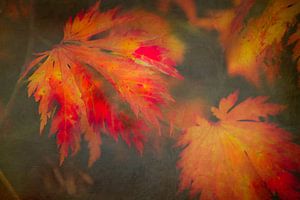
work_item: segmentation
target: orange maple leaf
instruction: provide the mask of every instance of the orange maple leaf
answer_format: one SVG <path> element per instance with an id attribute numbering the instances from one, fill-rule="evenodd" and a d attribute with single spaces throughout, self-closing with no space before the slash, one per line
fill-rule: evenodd
<path id="1" fill-rule="evenodd" d="M 228 72 L 232 76 L 242 76 L 257 87 L 261 85 L 262 78 L 265 78 L 268 84 L 272 84 L 278 75 L 280 64 L 280 55 L 283 48 L 281 44 L 283 38 L 290 26 L 296 23 L 296 17 L 299 13 L 300 8 L 300 4 L 298 0 L 271 0 L 260 15 L 251 19 L 246 22 L 245 19 L 256 0 L 245 0 L 243 1 L 236 1 L 233 8 L 219 11 L 211 11 L 208 17 L 198 19 L 196 25 L 199 27 L 210 30 L 215 28 L 219 33 L 219 39 L 225 50 Z"/>
<path id="2" fill-rule="evenodd" d="M 218 108 L 213 107 L 211 110 L 214 116 L 218 118 L 219 122 L 211 122 L 200 116 L 196 125 L 187 129 L 178 142 L 180 146 L 185 147 L 181 154 L 178 166 L 181 170 L 180 181 L 181 179 L 180 190 L 191 188 L 191 194 L 194 195 L 201 192 L 200 199 L 220 199 L 224 200 L 241 199 L 272 199 L 272 195 L 277 195 L 282 199 L 300 199 L 300 182 L 292 173 L 300 171 L 300 147 L 291 142 L 291 134 L 272 123 L 267 121 L 268 116 L 276 115 L 284 109 L 284 106 L 267 102 L 267 97 L 261 96 L 254 98 L 249 98 L 237 105 L 238 96 L 238 92 L 236 92 L 221 100 Z"/>
<path id="3" fill-rule="evenodd" d="M 29 96 L 33 95 L 39 104 L 39 111 L 41 118 L 40 131 L 42 132 L 50 117 L 53 116 L 50 132 L 56 134 L 60 152 L 60 159 L 61 163 L 68 154 L 70 147 L 74 155 L 79 150 L 82 133 L 89 144 L 90 152 L 90 166 L 100 155 L 99 145 L 101 145 L 100 132 L 107 132 L 117 140 L 120 135 L 129 145 L 132 141 L 140 152 L 143 147 L 143 136 L 139 133 L 145 122 L 159 129 L 162 116 L 161 107 L 170 103 L 174 99 L 169 95 L 166 81 L 159 72 L 178 78 L 182 78 L 174 67 L 182 58 L 183 46 L 177 38 L 171 35 L 167 24 L 160 18 L 152 14 L 142 11 L 133 11 L 119 16 L 116 8 L 103 13 L 98 12 L 99 4 L 98 2 L 86 12 L 81 12 L 67 22 L 64 29 L 64 37 L 60 44 L 56 45 L 52 50 L 41 53 L 29 64 L 21 79 L 35 67 L 38 67 L 29 78 L 28 92 Z M 127 104 L 132 112 L 128 114 L 128 110 L 123 104 Z"/>
<path id="4" fill-rule="evenodd" d="M 249 21 L 246 27 L 234 38 L 234 42 L 226 50 L 228 69 L 229 75 L 240 75 L 244 77 L 249 81 L 259 87 L 261 80 L 261 75 L 265 75 L 266 78 L 269 84 L 273 82 L 278 74 L 279 70 L 279 64 L 278 60 L 281 52 L 281 41 L 287 30 L 290 25 L 296 22 L 296 17 L 299 13 L 300 9 L 300 2 L 297 0 L 273 0 L 275 1 L 270 1 L 266 8 L 260 16 Z"/>

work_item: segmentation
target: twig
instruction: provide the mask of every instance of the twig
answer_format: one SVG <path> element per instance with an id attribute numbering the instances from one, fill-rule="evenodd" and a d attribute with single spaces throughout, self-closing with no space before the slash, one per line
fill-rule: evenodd
<path id="1" fill-rule="evenodd" d="M 0 180 L 9 191 L 16 200 L 21 200 L 19 196 L 17 194 L 13 187 L 10 183 L 9 181 L 4 174 L 0 168 Z"/>

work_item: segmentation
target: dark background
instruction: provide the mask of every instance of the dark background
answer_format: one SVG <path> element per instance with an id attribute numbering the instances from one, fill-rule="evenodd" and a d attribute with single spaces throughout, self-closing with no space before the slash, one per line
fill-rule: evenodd
<path id="1" fill-rule="evenodd" d="M 146 144 L 144 153 L 141 157 L 134 148 L 129 148 L 121 139 L 118 143 L 103 134 L 102 156 L 91 168 L 87 167 L 88 154 L 87 145 L 83 143 L 81 150 L 76 156 L 68 158 L 61 167 L 58 167 L 58 152 L 54 136 L 49 138 L 46 130 L 43 135 L 39 135 L 39 118 L 37 105 L 32 98 L 27 98 L 27 90 L 25 85 L 16 86 L 20 72 L 24 69 L 24 64 L 28 62 L 33 53 L 49 49 L 61 40 L 63 27 L 66 20 L 81 10 L 87 8 L 95 2 L 94 0 L 32 0 L 33 4 L 32 12 L 26 16 L 12 17 L 4 10 L 8 2 L 18 2 L 11 0 L 0 0 L 0 107 L 1 121 L 0 144 L 0 169 L 9 181 L 20 198 L 25 200 L 70 199 L 141 200 L 159 200 L 188 199 L 188 192 L 177 193 L 179 171 L 176 167 L 180 149 L 175 147 L 176 137 L 168 137 L 166 132 L 157 141 L 157 137 L 150 138 Z M 184 14 L 174 3 L 169 13 L 163 16 L 170 22 L 174 33 L 186 44 L 185 61 L 177 68 L 186 79 L 171 91 L 177 100 L 200 98 L 212 105 L 216 105 L 221 98 L 238 89 L 242 100 L 248 96 L 269 95 L 271 101 L 288 105 L 287 110 L 281 115 L 273 119 L 282 127 L 293 132 L 296 137 L 299 132 L 300 101 L 300 92 L 296 85 L 296 64 L 291 58 L 291 48 L 286 48 L 282 55 L 282 65 L 280 75 L 276 83 L 272 86 L 263 86 L 259 90 L 240 77 L 227 77 L 224 53 L 218 41 L 218 33 L 214 31 L 209 32 L 190 26 Z M 119 5 L 125 10 L 138 7 L 159 13 L 156 9 L 156 2 L 147 0 L 103 0 L 101 7 L 102 11 Z M 231 2 L 226 0 L 197 1 L 198 16 L 203 16 L 207 10 L 227 8 L 231 7 Z M 267 0 L 255 4 L 248 17 L 258 15 L 266 5 Z M 10 193 L 0 182 L 0 199 L 13 199 Z M 94 183 L 85 182 L 82 174 L 88 174 Z M 70 183 L 64 186 L 59 183 L 59 176 Z M 290 33 L 296 30 L 291 28 Z"/>

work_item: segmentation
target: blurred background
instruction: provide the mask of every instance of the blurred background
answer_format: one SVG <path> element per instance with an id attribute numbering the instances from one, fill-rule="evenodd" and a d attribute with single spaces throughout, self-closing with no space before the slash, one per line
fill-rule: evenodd
<path id="1" fill-rule="evenodd" d="M 87 165 L 88 155 L 87 145 L 83 142 L 81 150 L 76 156 L 67 158 L 62 166 L 58 166 L 59 156 L 54 135 L 49 138 L 46 130 L 43 135 L 39 135 L 39 124 L 38 105 L 33 98 L 28 98 L 25 84 L 18 85 L 17 80 L 25 65 L 32 57 L 33 53 L 47 50 L 62 39 L 64 22 L 71 16 L 95 3 L 93 0 L 0 0 L 0 117 L 1 121 L 0 138 L 0 199 L 45 200 L 49 199 L 108 200 L 174 200 L 181 200 L 188 199 L 188 191 L 177 193 L 179 171 L 176 167 L 176 163 L 179 157 L 180 149 L 175 146 L 178 133 L 170 138 L 167 127 L 161 137 L 154 132 L 145 145 L 145 150 L 142 156 L 138 154 L 134 148 L 130 148 L 121 140 L 117 142 L 103 134 L 102 157 L 89 169 Z M 240 77 L 229 77 L 226 72 L 226 64 L 223 50 L 218 40 L 218 32 L 204 30 L 191 25 L 182 9 L 175 3 L 171 3 L 168 12 L 162 12 L 157 9 L 158 2 L 154 0 L 102 0 L 101 9 L 103 11 L 119 6 L 125 11 L 131 9 L 145 9 L 162 16 L 169 22 L 175 35 L 186 44 L 185 60 L 177 69 L 186 79 L 172 88 L 172 93 L 177 101 L 200 98 L 207 103 L 207 110 L 218 103 L 221 98 L 238 89 L 240 90 L 241 99 L 251 96 L 264 95 L 270 96 L 270 101 L 289 105 L 283 114 L 273 119 L 283 127 L 298 136 L 300 124 L 300 91 L 297 85 L 296 63 L 292 59 L 292 50 L 288 48 L 283 50 L 280 75 L 277 81 L 271 86 L 265 85 L 258 89 Z M 233 3 L 229 0 L 196 0 L 196 10 L 199 17 L 204 16 L 207 11 L 230 8 Z M 267 4 L 268 0 L 259 0 L 250 11 L 249 17 L 259 15 Z M 295 29 L 291 28 L 292 33 Z"/>

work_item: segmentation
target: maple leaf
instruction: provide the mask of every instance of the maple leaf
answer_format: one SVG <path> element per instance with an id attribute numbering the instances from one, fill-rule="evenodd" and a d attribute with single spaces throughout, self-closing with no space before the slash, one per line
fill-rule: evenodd
<path id="1" fill-rule="evenodd" d="M 234 76 L 242 76 L 257 87 L 261 85 L 262 78 L 265 78 L 268 84 L 272 84 L 278 75 L 280 64 L 280 55 L 283 49 L 281 42 L 290 25 L 296 24 L 296 17 L 299 13 L 300 7 L 299 1 L 295 0 L 272 0 L 268 2 L 268 4 L 261 15 L 246 21 L 245 19 L 256 0 L 245 0 L 243 1 L 235 1 L 234 3 L 235 7 L 223 10 L 211 11 L 207 17 L 198 19 L 195 25 L 208 30 L 217 30 L 219 33 L 219 40 L 224 48 L 227 61 L 227 66 L 229 75 Z"/>
<path id="2" fill-rule="evenodd" d="M 53 116 L 50 130 L 51 134 L 56 134 L 58 145 L 60 149 L 60 160 L 62 164 L 70 149 L 74 155 L 80 148 L 80 142 L 82 134 L 89 144 L 90 152 L 89 166 L 100 156 L 101 131 L 109 133 L 116 141 L 120 135 L 129 146 L 133 142 L 140 152 L 143 148 L 143 136 L 140 132 L 146 123 L 159 129 L 162 116 L 161 111 L 162 107 L 169 104 L 173 100 L 169 93 L 166 80 L 162 77 L 160 72 L 178 78 L 183 78 L 174 67 L 182 58 L 183 46 L 179 40 L 171 34 L 167 24 L 160 18 L 152 14 L 142 11 L 132 11 L 125 14 L 119 15 L 116 8 L 103 13 L 98 11 L 100 3 L 97 3 L 86 12 L 81 12 L 65 24 L 63 40 L 51 50 L 39 54 L 28 66 L 21 79 L 25 77 L 33 68 L 38 67 L 29 78 L 28 92 L 29 96 L 33 95 L 35 99 L 39 104 L 39 112 L 41 116 L 40 131 L 42 132 L 49 119 Z M 124 107 L 123 103 L 129 105 Z"/>
<path id="3" fill-rule="evenodd" d="M 273 0 L 275 1 L 270 1 L 263 13 L 258 17 L 250 20 L 245 28 L 230 41 L 234 41 L 226 50 L 228 69 L 229 74 L 233 76 L 240 75 L 258 87 L 261 83 L 261 76 L 264 75 L 269 84 L 273 83 L 277 75 L 278 75 L 280 62 L 279 57 L 282 49 L 281 42 L 282 39 L 288 29 L 289 25 L 295 23 L 296 17 L 299 13 L 300 7 L 299 1 L 295 0 Z"/>
<path id="4" fill-rule="evenodd" d="M 191 194 L 194 195 L 201 192 L 200 199 L 264 199 L 272 199 L 272 195 L 277 195 L 282 199 L 300 199 L 300 182 L 292 173 L 300 171 L 300 147 L 291 142 L 291 134 L 268 121 L 268 116 L 274 116 L 281 112 L 284 108 L 284 106 L 267 102 L 268 97 L 262 96 L 252 98 L 248 98 L 237 105 L 238 95 L 238 91 L 221 100 L 218 108 L 213 107 L 211 110 L 214 116 L 218 118 L 219 122 L 211 122 L 202 117 L 198 117 L 197 124 L 187 129 L 178 142 L 180 146 L 185 147 L 182 152 L 177 166 L 181 169 L 180 181 L 181 179 L 180 190 L 191 188 Z"/>

